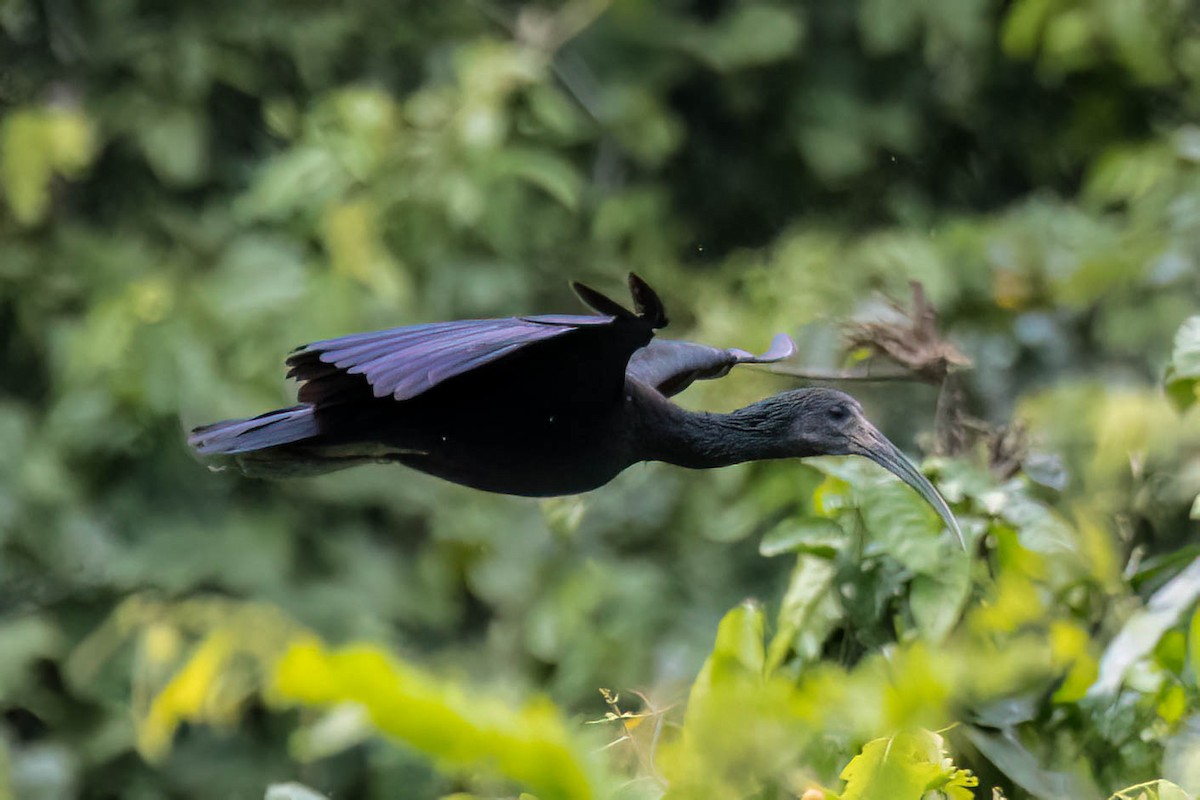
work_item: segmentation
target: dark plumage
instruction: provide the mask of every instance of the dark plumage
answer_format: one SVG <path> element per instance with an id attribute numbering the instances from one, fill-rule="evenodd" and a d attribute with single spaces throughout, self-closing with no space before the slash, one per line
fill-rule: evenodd
<path id="1" fill-rule="evenodd" d="M 299 405 L 243 420 L 229 420 L 195 428 L 188 441 L 198 454 L 229 459 L 248 475 L 266 476 L 314 474 L 363 463 L 395 462 L 477 489 L 516 495 L 549 496 L 584 492 L 601 486 L 634 463 L 656 460 L 691 468 L 719 467 L 750 460 L 852 454 L 871 458 L 902 478 L 930 502 L 961 541 L 955 518 L 931 484 L 863 415 L 859 403 L 843 392 L 819 387 L 785 392 L 725 415 L 685 410 L 667 399 L 697 380 L 723 377 L 735 365 L 780 361 L 795 352 L 791 339 L 780 334 L 765 355 L 651 337 L 668 322 L 661 301 L 646 283 L 630 275 L 635 312 L 583 285 L 573 284 L 577 293 L 599 316 L 550 315 L 423 324 L 317 342 L 299 348 L 288 358 L 289 376 L 300 380 Z"/>

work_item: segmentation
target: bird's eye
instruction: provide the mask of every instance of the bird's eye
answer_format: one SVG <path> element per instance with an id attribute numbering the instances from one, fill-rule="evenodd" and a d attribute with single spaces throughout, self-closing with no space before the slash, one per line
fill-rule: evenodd
<path id="1" fill-rule="evenodd" d="M 828 410 L 828 414 L 831 419 L 838 422 L 845 420 L 848 416 L 848 409 L 843 405 L 832 405 Z"/>

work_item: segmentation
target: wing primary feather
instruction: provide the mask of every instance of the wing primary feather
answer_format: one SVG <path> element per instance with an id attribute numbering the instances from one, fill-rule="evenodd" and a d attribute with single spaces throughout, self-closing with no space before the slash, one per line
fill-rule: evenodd
<path id="1" fill-rule="evenodd" d="M 615 301 L 600 292 L 577 281 L 572 281 L 570 285 L 579 298 L 588 306 L 603 315 L 621 319 L 633 319 L 636 315 Z"/>
<path id="2" fill-rule="evenodd" d="M 663 328 L 668 324 L 668 320 L 663 303 L 657 294 L 642 278 L 631 272 L 628 276 L 628 281 L 636 312 L 641 319 L 655 329 Z"/>

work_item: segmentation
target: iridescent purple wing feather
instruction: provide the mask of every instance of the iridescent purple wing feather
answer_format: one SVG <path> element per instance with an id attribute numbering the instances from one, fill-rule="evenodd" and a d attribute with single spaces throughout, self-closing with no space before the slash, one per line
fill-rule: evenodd
<path id="1" fill-rule="evenodd" d="M 514 318 L 470 320 L 409 326 L 315 342 L 301 347 L 288 359 L 289 375 L 305 382 L 300 395 L 301 401 L 319 403 L 335 400 L 340 390 L 339 376 L 362 375 L 376 398 L 410 399 L 449 379 L 503 358 L 527 346 L 569 333 L 580 328 L 610 324 L 614 318 L 595 316 L 549 315 Z"/>

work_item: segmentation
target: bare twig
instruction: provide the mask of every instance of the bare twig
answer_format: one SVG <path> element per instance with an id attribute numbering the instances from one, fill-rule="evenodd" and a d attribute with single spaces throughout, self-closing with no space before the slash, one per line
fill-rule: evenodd
<path id="1" fill-rule="evenodd" d="M 769 367 L 770 371 L 774 373 L 808 380 L 825 381 L 884 382 L 889 381 L 917 381 L 924 380 L 921 376 L 907 370 L 873 370 L 869 368 L 851 369 L 825 369 L 813 367 L 790 366 L 782 364 Z"/>

